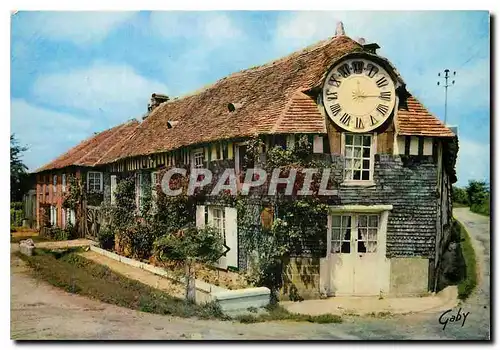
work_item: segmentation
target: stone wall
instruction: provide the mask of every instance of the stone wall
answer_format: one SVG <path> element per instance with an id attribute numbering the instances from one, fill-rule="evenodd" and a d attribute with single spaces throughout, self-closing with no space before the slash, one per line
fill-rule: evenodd
<path id="1" fill-rule="evenodd" d="M 390 261 L 391 266 L 390 271 L 390 287 L 389 294 L 392 296 L 419 296 L 429 291 L 428 284 L 429 259 L 414 257 L 412 258 L 392 258 Z"/>
<path id="2" fill-rule="evenodd" d="M 283 285 L 280 291 L 280 300 L 292 300 L 294 301 L 306 299 L 316 299 L 320 297 L 320 258 L 304 257 L 288 258 L 283 264 Z"/>

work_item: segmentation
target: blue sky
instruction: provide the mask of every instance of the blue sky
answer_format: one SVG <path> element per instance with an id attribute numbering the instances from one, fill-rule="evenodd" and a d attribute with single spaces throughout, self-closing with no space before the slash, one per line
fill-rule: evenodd
<path id="1" fill-rule="evenodd" d="M 456 85 L 449 89 L 448 123 L 459 126 L 460 148 L 457 168 L 460 186 L 466 184 L 469 179 L 482 179 L 489 181 L 490 161 L 490 107 L 489 14 L 485 12 L 352 12 L 286 11 L 258 12 L 250 11 L 210 12 L 19 12 L 11 18 L 11 129 L 22 143 L 31 147 L 23 158 L 31 170 L 43 165 L 92 134 L 133 118 L 140 118 L 146 110 L 151 93 L 158 92 L 178 96 L 194 91 L 235 71 L 262 64 L 334 35 L 337 21 L 343 21 L 346 32 L 353 39 L 363 37 L 368 42 L 377 42 L 381 47 L 379 54 L 388 58 L 398 69 L 411 91 L 438 117 L 444 119 L 444 90 L 436 85 L 438 72 L 446 68 L 457 71 Z"/>

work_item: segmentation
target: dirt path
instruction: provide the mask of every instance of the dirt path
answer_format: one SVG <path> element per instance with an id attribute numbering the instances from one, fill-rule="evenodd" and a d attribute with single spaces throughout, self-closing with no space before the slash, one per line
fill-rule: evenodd
<path id="1" fill-rule="evenodd" d="M 457 210 L 454 215 L 464 224 L 473 238 L 482 274 L 480 285 L 476 291 L 462 307 L 462 311 L 471 312 L 463 328 L 460 324 L 449 324 L 444 331 L 438 321 L 441 312 L 431 312 L 385 318 L 362 317 L 344 317 L 342 324 L 317 324 L 286 322 L 277 322 L 253 324 L 241 324 L 236 322 L 210 321 L 172 317 L 144 313 L 123 308 L 67 293 L 43 282 L 39 282 L 26 275 L 26 265 L 18 258 L 12 255 L 11 262 L 11 338 L 16 339 L 272 339 L 276 340 L 299 339 L 391 339 L 489 339 L 490 316 L 489 311 L 489 254 L 490 250 L 489 219 L 463 210 Z"/>

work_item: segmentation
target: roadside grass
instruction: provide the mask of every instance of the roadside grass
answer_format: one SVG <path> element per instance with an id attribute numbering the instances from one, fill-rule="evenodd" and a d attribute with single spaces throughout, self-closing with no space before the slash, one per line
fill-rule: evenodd
<path id="1" fill-rule="evenodd" d="M 342 323 L 342 318 L 338 315 L 329 314 L 319 315 L 315 316 L 292 313 L 287 310 L 281 306 L 277 305 L 269 305 L 267 308 L 268 313 L 257 315 L 248 314 L 236 316 L 235 319 L 242 323 L 255 323 L 271 321 L 285 321 L 306 322 L 322 324 L 329 323 Z"/>
<path id="2" fill-rule="evenodd" d="M 481 204 L 475 204 L 471 205 L 470 210 L 475 213 L 486 216 L 490 216 L 490 206 L 489 197 L 488 200 L 483 201 Z"/>
<path id="3" fill-rule="evenodd" d="M 33 277 L 43 280 L 54 286 L 61 288 L 68 292 L 85 296 L 107 303 L 145 312 L 183 317 L 196 317 L 202 319 L 234 320 L 243 323 L 252 323 L 272 321 L 288 321 L 318 323 L 342 323 L 342 318 L 337 315 L 329 314 L 314 316 L 292 313 L 278 305 L 268 305 L 266 313 L 256 314 L 258 310 L 254 308 L 247 309 L 253 314 L 240 315 L 233 318 L 224 314 L 216 303 L 210 303 L 203 305 L 197 305 L 178 298 L 173 297 L 164 292 L 128 278 L 113 271 L 106 266 L 100 265 L 77 254 L 79 252 L 84 250 L 80 246 L 63 250 L 52 250 L 36 248 L 34 256 L 27 256 L 18 252 L 14 253 L 27 263 L 32 269 Z"/>
<path id="4" fill-rule="evenodd" d="M 32 239 L 35 243 L 39 242 L 43 242 L 50 241 L 49 239 L 36 235 L 34 236 L 11 236 L 10 241 L 12 243 L 18 243 L 23 240 L 30 239 Z"/>
<path id="5" fill-rule="evenodd" d="M 107 267 L 93 262 L 77 254 L 81 248 L 75 248 L 64 251 L 51 251 L 39 249 L 35 249 L 35 254 L 30 257 L 17 252 L 16 254 L 30 266 L 34 277 L 45 281 L 68 292 L 86 296 L 107 303 L 145 312 L 184 317 L 197 317 L 201 319 L 220 319 L 225 320 L 229 318 L 223 314 L 217 304 L 213 303 L 203 305 L 199 305 L 171 296 L 164 292 L 128 278 L 113 271 Z"/>
<path id="6" fill-rule="evenodd" d="M 460 208 L 469 207 L 468 205 L 463 203 L 453 202 L 452 205 L 453 208 Z"/>
<path id="7" fill-rule="evenodd" d="M 476 258 L 475 253 L 471 241 L 471 239 L 468 233 L 461 223 L 457 220 L 455 220 L 456 224 L 460 229 L 460 236 L 462 253 L 464 258 L 466 267 L 464 279 L 458 284 L 458 298 L 461 300 L 466 300 L 473 291 L 477 285 L 477 281 Z"/>

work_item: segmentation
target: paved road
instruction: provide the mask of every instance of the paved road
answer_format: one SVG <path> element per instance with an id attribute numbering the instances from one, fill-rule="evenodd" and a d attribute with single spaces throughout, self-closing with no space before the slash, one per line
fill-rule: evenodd
<path id="1" fill-rule="evenodd" d="M 464 327 L 457 324 L 448 325 L 444 331 L 438 322 L 439 314 L 433 313 L 422 313 L 414 315 L 404 315 L 381 319 L 366 317 L 345 317 L 343 324 L 317 324 L 286 322 L 277 322 L 246 325 L 234 322 L 210 321 L 163 316 L 139 312 L 107 304 L 69 293 L 33 279 L 26 274 L 26 267 L 22 261 L 14 256 L 11 260 L 11 338 L 16 339 L 275 339 L 329 339 L 333 340 L 350 339 L 489 339 L 489 257 L 490 250 L 489 219 L 469 212 L 467 209 L 457 209 L 454 213 L 457 218 L 466 225 L 473 238 L 481 274 L 479 288 L 462 307 L 462 311 L 470 312 Z"/>

